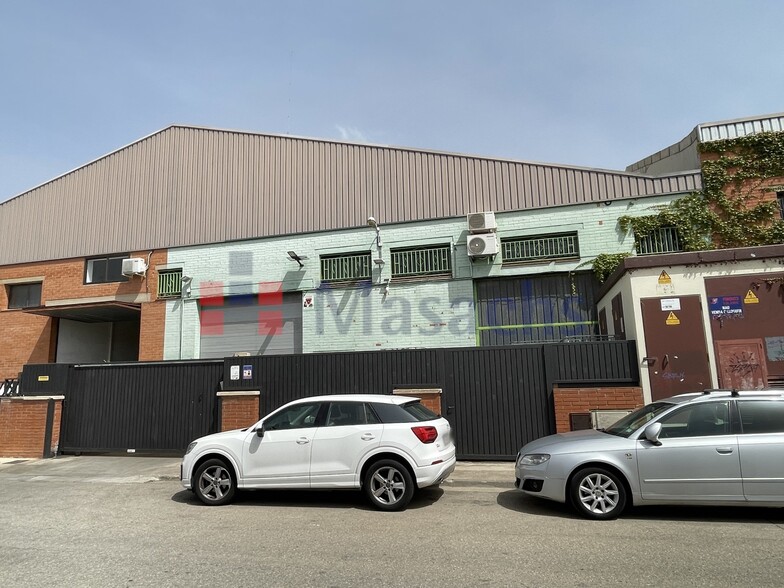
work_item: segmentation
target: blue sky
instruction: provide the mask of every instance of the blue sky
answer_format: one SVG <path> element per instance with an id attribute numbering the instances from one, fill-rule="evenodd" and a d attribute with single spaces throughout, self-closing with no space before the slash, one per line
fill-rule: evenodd
<path id="1" fill-rule="evenodd" d="M 780 32 L 784 1 L 660 0 L 653 2 L 566 0 L 535 1 L 318 0 L 253 1 L 75 0 L 71 1 L 3 0 L 0 4 L 0 202 L 173 123 L 404 146 L 617 170 L 686 136 L 698 123 L 784 111 L 784 63 Z"/>

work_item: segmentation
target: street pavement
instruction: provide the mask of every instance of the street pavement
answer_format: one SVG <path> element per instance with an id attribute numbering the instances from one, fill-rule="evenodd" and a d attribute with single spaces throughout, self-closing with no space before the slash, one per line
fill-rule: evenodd
<path id="1" fill-rule="evenodd" d="M 179 459 L 142 457 L 69 456 L 46 460 L 1 460 L 0 465 L 0 586 L 191 586 L 211 583 L 222 586 L 377 586 L 549 586 L 687 586 L 691 588 L 746 585 L 780 587 L 784 576 L 784 509 L 634 508 L 617 521 L 598 522 L 579 519 L 567 506 L 526 497 L 512 488 L 513 463 L 460 462 L 449 482 L 417 494 L 406 512 L 385 513 L 372 510 L 358 492 L 285 491 L 240 493 L 232 505 L 214 508 L 203 506 L 178 481 Z"/>
<path id="2" fill-rule="evenodd" d="M 41 460 L 18 458 L 0 458 L 0 474 L 6 480 L 57 481 L 76 480 L 86 482 L 123 483 L 139 483 L 169 480 L 179 480 L 180 458 L 135 456 L 61 456 L 56 458 Z M 457 487 L 474 486 L 493 488 L 512 488 L 514 480 L 514 464 L 510 462 L 458 462 L 455 471 L 444 484 Z"/>

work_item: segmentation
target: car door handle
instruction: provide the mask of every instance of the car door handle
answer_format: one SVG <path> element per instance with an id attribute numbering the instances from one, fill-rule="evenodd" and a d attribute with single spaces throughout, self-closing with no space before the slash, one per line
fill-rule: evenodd
<path id="1" fill-rule="evenodd" d="M 728 454 L 732 454 L 733 452 L 733 448 L 729 447 L 717 447 L 716 450 L 719 454 L 727 455 Z"/>
<path id="2" fill-rule="evenodd" d="M 374 435 L 371 433 L 366 433 L 361 435 L 361 439 L 367 441 L 375 439 L 375 435 Z"/>
<path id="3" fill-rule="evenodd" d="M 296 443 L 302 445 L 306 444 L 310 442 L 310 439 L 306 437 L 301 437 L 296 440 Z"/>

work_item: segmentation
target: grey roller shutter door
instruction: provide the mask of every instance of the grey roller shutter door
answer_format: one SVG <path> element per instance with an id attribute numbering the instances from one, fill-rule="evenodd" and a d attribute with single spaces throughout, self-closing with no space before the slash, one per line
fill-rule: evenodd
<path id="1" fill-rule="evenodd" d="M 200 358 L 219 358 L 231 356 L 236 353 L 243 352 L 253 355 L 267 355 L 298 354 L 302 353 L 302 298 L 300 292 L 282 294 L 282 305 L 260 305 L 256 299 L 244 297 L 239 303 L 227 297 L 225 304 L 218 308 L 210 307 L 213 312 L 218 311 L 222 319 L 222 328 L 217 333 L 203 328 L 200 337 Z"/>

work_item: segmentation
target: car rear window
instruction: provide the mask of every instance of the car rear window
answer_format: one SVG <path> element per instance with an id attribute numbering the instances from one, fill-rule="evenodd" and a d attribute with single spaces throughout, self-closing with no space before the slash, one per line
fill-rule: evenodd
<path id="1" fill-rule="evenodd" d="M 440 417 L 417 401 L 412 401 L 401 405 L 382 403 L 372 403 L 372 406 L 382 423 L 396 423 L 417 422 L 430 421 Z"/>

